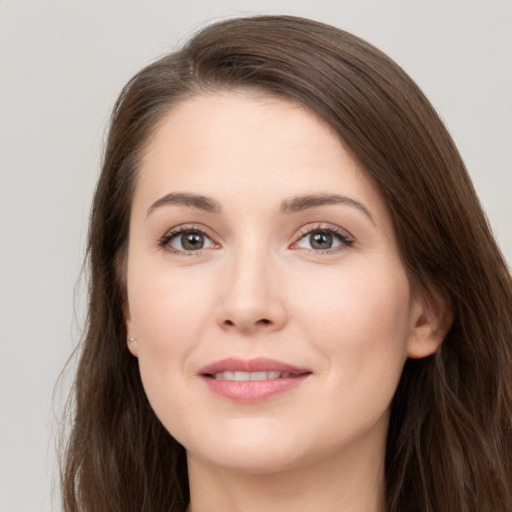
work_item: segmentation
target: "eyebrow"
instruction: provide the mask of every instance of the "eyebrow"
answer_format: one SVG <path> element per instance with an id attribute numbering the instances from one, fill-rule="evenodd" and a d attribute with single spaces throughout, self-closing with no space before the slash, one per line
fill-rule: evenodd
<path id="1" fill-rule="evenodd" d="M 197 209 L 212 213 L 220 213 L 221 209 L 220 205 L 214 200 L 205 196 L 188 193 L 170 193 L 156 200 L 147 210 L 147 215 L 151 214 L 156 208 L 166 205 L 179 205 Z"/>
<path id="2" fill-rule="evenodd" d="M 365 214 L 374 225 L 375 222 L 369 210 L 360 202 L 349 197 L 336 194 L 313 194 L 296 197 L 282 202 L 281 209 L 281 213 L 294 213 L 309 209 L 326 205 L 345 204 L 356 208 Z"/>
<path id="3" fill-rule="evenodd" d="M 300 196 L 285 200 L 281 203 L 280 214 L 290 214 L 326 205 L 345 204 L 356 208 L 365 214 L 373 224 L 376 224 L 369 210 L 360 202 L 349 197 L 336 194 L 312 194 L 308 195 Z M 219 203 L 210 197 L 190 193 L 174 192 L 161 197 L 150 206 L 147 211 L 148 216 L 157 208 L 167 205 L 179 205 L 218 214 L 221 213 L 221 207 Z"/>

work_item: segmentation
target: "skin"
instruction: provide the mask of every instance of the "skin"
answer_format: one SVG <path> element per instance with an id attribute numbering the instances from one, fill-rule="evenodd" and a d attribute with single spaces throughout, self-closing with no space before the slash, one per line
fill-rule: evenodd
<path id="1" fill-rule="evenodd" d="M 157 126 L 143 159 L 133 199 L 127 266 L 127 303 L 125 309 L 130 351 L 138 358 L 144 387 L 152 406 L 165 427 L 187 449 L 192 511 L 321 510 L 382 511 L 385 442 L 391 401 L 407 357 L 427 357 L 439 347 L 448 326 L 442 302 L 428 304 L 413 296 L 398 251 L 389 212 L 374 183 L 326 123 L 293 102 L 239 91 L 192 97 L 176 105 Z M 197 373 L 203 366 L 228 357 L 242 358 L 269 357 L 309 370 L 312 374 L 296 388 L 260 401 L 241 403 L 213 393 Z M 300 196 L 335 193 L 356 202 L 328 204 L 282 213 L 282 203 Z M 200 194 L 218 202 L 220 213 L 160 200 L 170 193 Z M 179 236 L 169 240 L 169 231 L 179 226 L 205 232 L 205 246 L 199 251 L 184 250 Z M 308 232 L 336 228 L 348 241 L 334 237 L 333 249 L 314 250 Z"/>

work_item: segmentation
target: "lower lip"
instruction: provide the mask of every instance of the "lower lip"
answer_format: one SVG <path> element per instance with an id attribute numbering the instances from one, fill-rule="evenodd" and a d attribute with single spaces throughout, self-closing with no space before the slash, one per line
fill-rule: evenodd
<path id="1" fill-rule="evenodd" d="M 202 378 L 208 386 L 210 390 L 217 394 L 234 401 L 243 402 L 253 402 L 265 400 L 275 395 L 288 391 L 297 387 L 305 381 L 310 374 L 303 374 L 295 377 L 271 379 L 256 381 L 236 381 L 216 379 L 206 376 L 202 376 Z"/>

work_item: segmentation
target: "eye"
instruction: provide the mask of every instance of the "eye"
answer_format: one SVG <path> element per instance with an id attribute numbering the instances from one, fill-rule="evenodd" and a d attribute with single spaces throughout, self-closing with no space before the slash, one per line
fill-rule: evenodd
<path id="1" fill-rule="evenodd" d="M 217 247 L 217 245 L 201 230 L 193 228 L 178 228 L 166 234 L 160 242 L 161 246 L 166 248 L 172 252 L 181 253 L 190 252 L 194 252 Z"/>
<path id="2" fill-rule="evenodd" d="M 293 244 L 292 249 L 303 249 L 315 251 L 320 253 L 329 252 L 335 252 L 339 249 L 353 244 L 352 238 L 346 233 L 338 229 L 330 227 L 317 227 L 312 229 L 308 229 L 305 233 L 303 229 L 301 233 L 302 236 Z"/>

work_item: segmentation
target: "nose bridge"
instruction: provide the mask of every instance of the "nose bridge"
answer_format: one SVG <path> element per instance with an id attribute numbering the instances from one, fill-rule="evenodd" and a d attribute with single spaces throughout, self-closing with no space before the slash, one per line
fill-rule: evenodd
<path id="1" fill-rule="evenodd" d="M 228 263 L 225 270 L 225 279 L 222 280 L 224 288 L 222 302 L 219 306 L 219 320 L 224 327 L 237 328 L 243 331 L 248 331 L 281 327 L 284 320 L 284 307 L 279 296 L 278 290 L 276 262 L 267 245 L 259 241 L 246 239 L 234 250 L 228 259 Z"/>
<path id="2" fill-rule="evenodd" d="M 233 280 L 231 284 L 232 290 L 231 290 L 235 297 L 238 297 L 238 301 L 247 302 L 247 304 L 252 304 L 264 303 L 270 294 L 271 280 L 270 276 L 272 272 L 270 259 L 267 254 L 262 251 L 245 251 L 238 256 L 235 256 L 233 264 Z"/>

